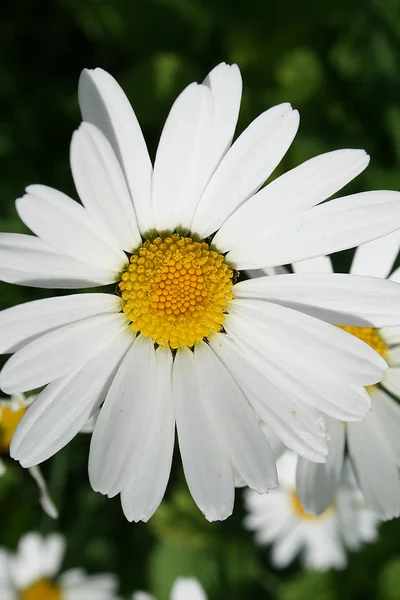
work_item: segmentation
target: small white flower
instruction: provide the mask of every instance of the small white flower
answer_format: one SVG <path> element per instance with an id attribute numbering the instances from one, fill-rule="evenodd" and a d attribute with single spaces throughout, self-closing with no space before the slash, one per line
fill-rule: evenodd
<path id="1" fill-rule="evenodd" d="M 57 578 L 63 559 L 65 551 L 65 538 L 57 533 L 45 537 L 33 532 L 21 537 L 16 554 L 0 549 L 0 596 L 2 600 L 88 600 L 92 598 L 98 600 L 114 600 L 117 586 L 116 578 L 109 574 L 102 574 L 89 576 L 81 569 L 69 570 Z"/>
<path id="2" fill-rule="evenodd" d="M 0 399 L 0 476 L 4 475 L 6 471 L 6 463 L 2 460 L 1 455 L 8 454 L 13 435 L 20 421 L 35 398 L 34 394 L 26 397 L 24 394 L 17 394 L 8 399 Z M 58 518 L 58 512 L 48 492 L 47 486 L 40 469 L 36 466 L 32 466 L 28 470 L 31 475 L 37 483 L 40 493 L 40 503 L 44 511 L 52 518 Z"/>
<path id="3" fill-rule="evenodd" d="M 108 293 L 90 293 L 50 298 L 11 308 L 0 314 L 0 352 L 15 352 L 1 372 L 0 383 L 5 392 L 14 393 L 47 385 L 29 409 L 12 440 L 11 453 L 24 466 L 37 465 L 65 446 L 100 407 L 91 445 L 88 471 L 93 488 L 111 497 L 121 493 L 123 509 L 129 520 L 148 520 L 163 498 L 170 471 L 176 426 L 185 475 L 193 498 L 209 520 L 226 518 L 233 510 L 235 477 L 261 493 L 276 485 L 275 461 L 259 423 L 264 420 L 288 446 L 306 458 L 324 462 L 328 450 L 322 413 L 347 421 L 363 419 L 371 404 L 364 387 L 380 380 L 387 365 L 367 344 L 333 326 L 274 300 L 282 277 L 269 277 L 234 284 L 235 270 L 264 268 L 348 248 L 394 230 L 400 226 L 400 193 L 374 191 L 323 202 L 366 168 L 370 159 L 363 150 L 338 150 L 312 159 L 261 188 L 294 140 L 300 117 L 287 103 L 263 112 L 232 144 L 241 99 L 241 78 L 237 66 L 218 65 L 201 84 L 190 84 L 175 101 L 163 129 L 153 168 L 138 122 L 126 96 L 113 78 L 101 69 L 82 72 L 78 94 L 84 122 L 72 138 L 71 170 L 83 206 L 56 190 L 40 185 L 30 186 L 16 205 L 21 219 L 38 237 L 8 233 L 0 235 L 0 277 L 5 281 L 34 286 L 73 289 L 117 282 L 121 297 Z M 328 310 L 333 304 L 374 319 L 377 325 L 400 323 L 400 285 L 344 276 L 339 287 L 333 274 L 320 289 L 310 279 L 307 290 Z M 305 292 L 294 274 L 287 279 L 286 294 L 293 299 Z"/>
<path id="4" fill-rule="evenodd" d="M 171 593 L 170 600 L 207 600 L 207 597 L 199 582 L 195 579 L 187 578 L 178 578 L 175 582 L 172 588 Z M 155 598 L 146 592 L 135 592 L 132 597 L 132 600 L 155 600 Z"/>
<path id="5" fill-rule="evenodd" d="M 387 327 L 376 329 L 370 326 L 369 319 L 360 316 L 359 320 L 344 329 L 371 345 L 390 364 L 379 386 L 367 387 L 373 407 L 362 422 L 345 424 L 334 419 L 326 418 L 326 424 L 330 440 L 329 444 L 330 450 L 326 465 L 317 465 L 306 460 L 300 460 L 298 466 L 297 483 L 299 496 L 306 509 L 312 513 L 319 514 L 331 503 L 339 480 L 344 457 L 346 440 L 349 455 L 360 487 L 369 506 L 381 519 L 386 520 L 400 515 L 400 406 L 389 394 L 400 397 L 400 327 Z M 358 276 L 371 276 L 398 281 L 400 277 L 400 268 L 389 276 L 398 253 L 400 244 L 400 231 L 357 248 L 351 267 L 351 273 Z M 297 273 L 325 273 L 333 273 L 332 264 L 327 256 L 292 265 Z M 342 323 L 340 313 L 337 317 L 337 324 Z M 318 306 L 318 316 L 325 318 Z M 313 314 L 314 308 L 308 307 L 307 312 Z"/>
<path id="6" fill-rule="evenodd" d="M 371 541 L 376 538 L 378 518 L 363 505 L 361 494 L 356 486 L 348 463 L 332 505 L 320 516 L 314 516 L 305 512 L 296 493 L 295 479 L 297 458 L 293 453 L 287 452 L 278 461 L 279 488 L 266 495 L 260 495 L 250 490 L 246 492 L 245 498 L 248 514 L 245 520 L 245 527 L 255 532 L 255 541 L 260 545 L 272 544 L 271 560 L 275 567 L 283 568 L 289 565 L 299 554 L 305 568 L 311 570 L 327 570 L 331 568 L 342 569 L 347 565 L 345 547 L 354 550 L 359 548 L 362 542 Z"/>

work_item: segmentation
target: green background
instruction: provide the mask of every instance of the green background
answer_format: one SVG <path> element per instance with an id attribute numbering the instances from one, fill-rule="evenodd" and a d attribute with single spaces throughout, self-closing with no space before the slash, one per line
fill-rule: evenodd
<path id="1" fill-rule="evenodd" d="M 343 147 L 364 147 L 372 156 L 370 168 L 348 190 L 400 189 L 400 4 L 398 0 L 291 0 L 282 2 L 217 0 L 16 0 L 3 2 L 0 29 L 0 230 L 24 232 L 12 204 L 29 183 L 49 184 L 75 196 L 68 163 L 70 137 L 80 120 L 77 99 L 77 82 L 81 68 L 101 66 L 112 73 L 122 85 L 135 108 L 153 157 L 164 120 L 175 97 L 191 80 L 201 81 L 211 68 L 222 61 L 239 63 L 245 83 L 238 131 L 272 104 L 289 101 L 300 110 L 302 119 L 299 133 L 278 171 L 285 170 L 318 153 Z M 282 573 L 273 570 L 268 564 L 268 550 L 255 549 L 250 535 L 242 529 L 243 507 L 239 490 L 234 514 L 226 523 L 208 524 L 198 512 L 186 490 L 177 454 L 165 502 L 148 524 L 127 524 L 117 499 L 108 500 L 90 490 L 87 477 L 88 436 L 81 435 L 43 467 L 61 514 L 58 524 L 45 517 L 37 505 L 37 490 L 29 475 L 14 463 L 0 482 L 0 544 L 13 548 L 21 534 L 34 528 L 46 533 L 58 529 L 69 538 L 65 567 L 83 566 L 92 572 L 108 570 L 119 574 L 122 594 L 129 595 L 134 589 L 145 589 L 166 600 L 174 577 L 182 575 L 197 575 L 211 599 L 262 599 L 285 600 L 377 598 L 387 600 L 400 599 L 400 523 L 396 521 L 382 525 L 378 542 L 350 556 L 349 567 L 343 573 L 304 574 L 297 562 Z M 0 284 L 0 308 L 48 295 L 54 292 Z M 349 255 L 334 257 L 340 268 L 347 266 Z"/>

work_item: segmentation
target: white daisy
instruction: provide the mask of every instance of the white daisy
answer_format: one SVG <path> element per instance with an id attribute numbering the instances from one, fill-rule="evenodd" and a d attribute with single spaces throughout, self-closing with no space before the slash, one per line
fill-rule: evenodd
<path id="1" fill-rule="evenodd" d="M 7 282 L 54 288 L 80 288 L 119 282 L 119 294 L 91 293 L 45 299 L 11 308 L 0 314 L 0 352 L 15 352 L 1 372 L 0 385 L 9 394 L 48 385 L 32 404 L 13 438 L 11 454 L 25 466 L 37 465 L 68 443 L 95 412 L 101 408 L 92 438 L 88 471 L 93 488 L 111 497 L 121 493 L 123 508 L 128 520 L 147 520 L 162 501 L 170 471 L 176 426 L 185 475 L 193 498 L 209 520 L 226 518 L 233 510 L 235 475 L 256 491 L 265 492 L 276 485 L 275 461 L 259 423 L 265 420 L 287 445 L 308 459 L 325 462 L 328 449 L 321 411 L 344 421 L 363 419 L 371 404 L 364 387 L 379 382 L 387 365 L 368 345 L 335 327 L 274 301 L 275 285 L 280 286 L 281 276 L 234 284 L 237 269 L 267 267 L 347 248 L 394 230 L 400 226 L 400 195 L 396 192 L 368 192 L 324 202 L 368 166 L 369 157 L 361 150 L 337 150 L 306 162 L 258 191 L 284 155 L 297 131 L 299 116 L 287 103 L 263 112 L 231 145 L 240 105 L 241 81 L 238 67 L 221 64 L 201 84 L 191 83 L 176 100 L 166 121 L 152 168 L 142 133 L 130 104 L 113 77 L 100 69 L 82 72 L 79 95 L 84 122 L 72 138 L 71 170 L 83 206 L 55 190 L 41 185 L 30 186 L 16 205 L 21 219 L 38 237 L 15 234 L 0 235 L 0 276 Z M 325 308 L 342 305 L 380 325 L 400 324 L 400 285 L 389 282 L 343 276 L 340 289 L 333 274 L 321 290 L 309 280 L 308 287 Z M 286 286 L 289 297 L 305 292 L 294 274 Z"/>
<path id="2" fill-rule="evenodd" d="M 247 489 L 245 500 L 248 513 L 244 523 L 245 527 L 255 532 L 256 543 L 263 545 L 272 544 L 271 559 L 274 566 L 281 568 L 288 566 L 299 554 L 305 568 L 311 570 L 327 570 L 331 568 L 342 569 L 347 563 L 345 548 L 355 550 L 360 548 L 362 543 L 376 539 L 378 519 L 363 504 L 361 494 L 357 488 L 350 468 L 347 464 L 339 487 L 336 492 L 334 502 L 321 516 L 314 516 L 305 512 L 296 493 L 295 479 L 297 458 L 293 453 L 287 452 L 277 461 L 279 482 L 279 488 L 266 495 L 261 495 Z"/>
<path id="3" fill-rule="evenodd" d="M 25 397 L 25 394 L 17 394 L 8 399 L 0 399 L 0 476 L 4 475 L 6 471 L 6 464 L 2 458 L 2 456 L 8 455 L 11 442 L 14 433 L 20 421 L 24 415 L 28 407 L 34 401 L 35 395 Z M 48 492 L 47 486 L 40 469 L 36 466 L 32 466 L 28 470 L 31 475 L 37 483 L 40 493 L 40 503 L 44 511 L 52 518 L 58 518 L 58 512 Z"/>
<path id="4" fill-rule="evenodd" d="M 171 591 L 170 600 L 207 600 L 207 597 L 199 582 L 195 579 L 189 578 L 180 578 L 175 581 Z M 155 600 L 155 598 L 146 592 L 135 592 L 132 597 L 132 600 Z"/>
<path id="5" fill-rule="evenodd" d="M 117 582 L 114 576 L 109 574 L 102 574 L 89 576 L 81 569 L 69 570 L 57 578 L 63 559 L 65 550 L 65 540 L 62 535 L 54 534 L 44 537 L 37 533 L 29 533 L 22 537 L 15 554 L 4 550 L 0 550 L 0 595 L 2 600 L 114 600 L 116 592 Z"/>
<path id="6" fill-rule="evenodd" d="M 331 503 L 340 477 L 346 446 L 360 487 L 369 506 L 382 519 L 386 520 L 400 515 L 400 406 L 389 394 L 400 397 L 400 327 L 373 328 L 368 318 L 354 318 L 352 325 L 343 327 L 349 332 L 371 345 L 388 362 L 389 366 L 379 386 L 371 386 L 367 388 L 373 407 L 362 422 L 345 424 L 332 418 L 326 418 L 326 424 L 330 439 L 330 451 L 326 465 L 317 465 L 306 460 L 299 460 L 297 479 L 297 488 L 302 503 L 309 512 L 320 514 Z M 351 273 L 360 276 L 371 276 L 399 281 L 400 277 L 400 268 L 389 276 L 398 253 L 400 244 L 400 233 L 395 233 L 357 248 L 351 267 Z M 322 279 L 334 271 L 329 257 L 321 257 L 292 265 L 296 273 L 322 273 Z M 321 319 L 326 317 L 322 309 L 304 299 L 299 299 L 296 304 L 298 309 L 304 300 L 303 310 L 310 314 L 317 314 Z M 343 323 L 342 314 L 337 314 L 336 319 L 338 324 Z M 305 281 L 309 275 L 300 275 Z"/>

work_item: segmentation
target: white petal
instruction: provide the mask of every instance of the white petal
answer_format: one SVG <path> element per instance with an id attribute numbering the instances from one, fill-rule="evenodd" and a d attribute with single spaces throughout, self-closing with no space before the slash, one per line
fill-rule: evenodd
<path id="1" fill-rule="evenodd" d="M 383 328 L 380 330 L 380 334 L 386 343 L 386 344 L 391 345 L 395 345 L 400 344 L 400 327 L 398 326 L 394 326 L 392 327 Z"/>
<path id="2" fill-rule="evenodd" d="M 36 287 L 62 288 L 69 289 L 105 285 L 115 282 L 118 277 L 118 273 L 102 268 L 93 266 L 64 255 L 57 251 L 48 244 L 35 236 L 9 233 L 0 233 L 0 279 L 7 282 Z"/>
<path id="3" fill-rule="evenodd" d="M 51 534 L 44 538 L 43 537 L 43 542 L 41 554 L 43 573 L 49 577 L 53 578 L 59 573 L 66 549 L 66 540 L 61 534 Z"/>
<path id="4" fill-rule="evenodd" d="M 389 274 L 397 257 L 400 246 L 400 229 L 388 235 L 359 246 L 356 250 L 351 266 L 351 273 L 359 275 L 367 275 L 377 277 L 386 278 Z"/>
<path id="5" fill-rule="evenodd" d="M 71 143 L 70 159 L 72 172 L 76 188 L 81 199 L 88 212 L 106 235 L 108 240 L 116 247 L 131 252 L 141 243 L 141 238 L 132 201 L 120 166 L 109 142 L 100 130 L 89 123 L 83 123 L 78 130 L 74 132 Z"/>
<path id="6" fill-rule="evenodd" d="M 254 412 L 243 393 L 227 369 L 206 343 L 202 342 L 194 346 L 194 364 L 200 388 L 200 393 L 210 421 L 213 425 L 216 434 L 230 456 L 232 463 L 249 487 L 261 493 L 266 492 L 270 489 L 277 486 L 277 478 L 275 460 L 266 437 L 263 433 Z"/>
<path id="7" fill-rule="evenodd" d="M 27 194 L 16 201 L 16 209 L 21 219 L 33 232 L 56 250 L 75 259 L 96 267 L 105 268 L 112 271 L 120 271 L 127 262 L 126 256 L 117 242 L 113 246 L 106 241 L 102 231 L 84 207 L 62 193 L 52 188 L 40 185 L 34 185 L 27 188 Z"/>
<path id="8" fill-rule="evenodd" d="M 133 200 L 138 221 L 141 232 L 144 233 L 154 228 L 151 206 L 151 188 L 152 166 L 142 132 L 134 112 L 124 92 L 114 78 L 104 70 L 98 68 L 93 70 L 83 69 L 79 82 L 79 101 L 83 120 L 93 124 L 101 130 L 111 144 L 124 172 Z"/>
<path id="9" fill-rule="evenodd" d="M 338 191 L 366 168 L 369 162 L 369 156 L 362 150 L 344 149 L 322 154 L 307 161 L 276 179 L 261 190 L 228 219 L 216 236 L 214 241 L 221 251 L 227 251 L 237 246 L 239 230 L 241 239 L 251 240 L 260 234 L 260 228 L 270 229 L 280 224 L 282 220 L 287 220 L 322 202 Z"/>
<path id="10" fill-rule="evenodd" d="M 372 191 L 336 199 L 310 209 L 275 227 L 269 228 L 264 221 L 260 221 L 257 213 L 253 213 L 251 219 L 257 223 L 258 231 L 254 231 L 252 236 L 247 239 L 243 246 L 243 235 L 237 234 L 237 243 L 227 255 L 227 260 L 232 262 L 237 269 L 248 269 L 292 263 L 309 258 L 329 254 L 359 245 L 392 232 L 400 227 L 400 193 L 391 191 Z"/>
<path id="11" fill-rule="evenodd" d="M 388 364 L 369 346 L 354 336 L 334 326 L 289 308 L 268 302 L 257 300 L 236 300 L 230 305 L 230 313 L 223 325 L 228 331 L 228 325 L 234 316 L 244 330 L 244 337 L 248 329 L 248 343 L 252 339 L 271 356 L 304 371 L 309 372 L 311 377 L 315 371 L 320 374 L 325 373 L 326 377 L 333 381 L 342 379 L 346 383 L 365 386 L 380 380 Z"/>
<path id="12" fill-rule="evenodd" d="M 374 411 L 382 429 L 385 433 L 387 439 L 392 447 L 393 455 L 396 463 L 400 468 L 400 407 L 399 403 L 392 399 L 389 395 L 376 386 L 370 393 L 372 398 Z"/>
<path id="13" fill-rule="evenodd" d="M 260 372 L 264 374 L 268 373 L 268 379 L 287 396 L 288 408 L 295 411 L 296 419 L 299 412 L 311 407 L 335 418 L 345 421 L 359 420 L 371 406 L 370 398 L 364 387 L 356 386 L 350 386 L 344 382 L 328 380 L 326 375 L 319 372 L 317 368 L 306 374 L 294 361 L 289 365 L 277 358 L 274 350 L 263 348 L 263 338 L 250 338 L 248 328 L 238 320 L 234 321 L 227 317 L 224 323 L 224 327 L 233 338 L 245 357 L 253 363 Z M 327 445 L 321 440 L 317 445 L 317 439 L 312 436 L 308 440 L 319 453 L 319 455 L 309 456 L 302 454 L 305 458 L 324 463 L 324 457 L 327 453 Z M 318 414 L 314 415 L 315 423 L 321 425 Z M 277 338 L 274 344 L 274 348 L 278 348 L 280 343 Z"/>
<path id="14" fill-rule="evenodd" d="M 58 511 L 48 491 L 46 482 L 38 466 L 34 466 L 29 469 L 31 475 L 37 484 L 40 492 L 40 503 L 44 511 L 50 518 L 57 519 L 59 515 Z"/>
<path id="15" fill-rule="evenodd" d="M 333 266 L 331 260 L 328 256 L 321 256 L 310 259 L 307 259 L 293 264 L 292 266 L 294 273 L 298 274 L 325 273 L 334 273 Z"/>
<path id="16" fill-rule="evenodd" d="M 314 409 L 298 402 L 296 397 L 287 390 L 289 382 L 283 372 L 282 383 L 283 389 L 277 385 L 276 378 L 263 366 L 263 372 L 259 371 L 251 361 L 251 354 L 245 351 L 226 334 L 216 336 L 209 341 L 210 346 L 224 363 L 243 391 L 259 418 L 273 430 L 287 447 L 295 452 L 312 460 L 320 460 L 324 461 L 327 450 L 325 439 L 325 429 L 321 415 Z"/>
<path id="17" fill-rule="evenodd" d="M 382 428 L 373 410 L 366 417 L 363 422 L 348 424 L 348 442 L 349 452 L 358 482 L 368 505 L 381 519 L 386 520 L 400 515 L 400 477 L 391 446 L 388 441 L 386 433 Z"/>
<path id="18" fill-rule="evenodd" d="M 226 451 L 221 442 L 216 437 L 214 429 L 209 420 L 204 402 L 204 397 L 200 392 L 200 387 L 196 376 L 193 353 L 187 347 L 183 347 L 178 350 L 174 360 L 173 373 L 173 396 L 179 444 L 184 471 L 189 489 L 197 505 L 209 521 L 221 520 L 226 518 L 232 513 L 234 500 L 234 480 L 232 464 Z"/>
<path id="19" fill-rule="evenodd" d="M 395 367 L 390 367 L 385 373 L 382 383 L 387 390 L 397 397 L 400 397 L 400 365 Z"/>
<path id="20" fill-rule="evenodd" d="M 231 214 L 261 187 L 284 156 L 295 136 L 299 123 L 299 116 L 297 111 L 293 111 L 290 104 L 286 103 L 274 107 L 264 113 L 254 120 L 235 142 L 222 160 L 220 165 L 210 181 L 202 197 L 193 219 L 192 230 L 202 237 L 206 237 L 218 229 Z"/>
<path id="21" fill-rule="evenodd" d="M 291 274 L 256 278 L 238 283 L 234 286 L 233 291 L 236 298 L 251 298 L 270 301 L 302 312 L 333 324 L 375 327 L 394 325 L 400 323 L 400 285 L 380 278 L 342 274 L 324 274 Z"/>
<path id="22" fill-rule="evenodd" d="M 296 524 L 291 528 L 274 543 L 271 553 L 271 563 L 278 568 L 283 568 L 289 565 L 294 559 L 304 545 L 305 540 L 302 528 L 300 524 Z"/>
<path id="23" fill-rule="evenodd" d="M 169 230 L 173 230 L 178 226 L 189 229 L 195 207 L 213 169 L 210 170 L 209 159 L 207 151 L 211 136 L 213 113 L 213 101 L 211 92 L 208 86 L 191 83 L 178 97 L 171 109 L 163 129 L 157 151 L 154 168 L 152 190 L 152 205 L 156 227 L 159 232 Z"/>
<path id="24" fill-rule="evenodd" d="M 7 309 L 0 312 L 0 353 L 15 352 L 23 345 L 31 341 L 40 335 L 59 327 L 96 315 L 108 313 L 118 313 L 121 309 L 121 300 L 118 296 L 110 294 L 93 293 L 89 294 L 78 294 L 56 297 L 24 303 Z"/>
<path id="25" fill-rule="evenodd" d="M 121 499 L 124 512 L 128 520 L 136 522 L 140 520 L 146 521 L 151 517 L 162 501 L 170 474 L 175 435 L 175 421 L 172 400 L 172 353 L 168 347 L 159 347 L 156 352 L 156 365 L 157 371 L 155 375 L 158 386 L 154 394 L 148 398 L 149 407 L 148 422 L 142 423 L 142 427 L 147 430 L 147 440 L 135 464 L 131 466 L 133 476 L 122 490 Z"/>
<path id="26" fill-rule="evenodd" d="M 207 600 L 205 593 L 198 581 L 194 579 L 184 578 L 178 578 L 175 582 L 171 591 L 171 600 Z"/>
<path id="27" fill-rule="evenodd" d="M 148 441 L 149 425 L 153 407 L 152 396 L 156 393 L 157 385 L 156 375 L 157 365 L 154 347 L 152 340 L 139 335 L 134 342 L 124 358 L 113 381 L 99 415 L 91 442 L 89 461 L 89 475 L 92 486 L 96 491 L 113 496 L 120 492 L 135 474 L 134 469 L 140 460 Z"/>
<path id="28" fill-rule="evenodd" d="M 66 445 L 79 431 L 104 400 L 119 364 L 132 342 L 133 337 L 131 330 L 126 330 L 115 339 L 102 351 L 97 354 L 81 368 L 50 384 L 38 395 L 22 419 L 13 437 L 10 450 L 11 456 L 20 462 L 26 468 L 44 461 L 53 455 Z"/>
<path id="29" fill-rule="evenodd" d="M 345 428 L 343 424 L 332 418 L 326 417 L 325 422 L 327 427 L 329 448 L 329 452 L 327 460 L 325 464 L 318 464 L 299 457 L 296 474 L 296 490 L 300 501 L 305 511 L 315 515 L 320 515 L 333 504 L 342 471 L 345 447 Z"/>
<path id="30" fill-rule="evenodd" d="M 120 313 L 94 316 L 49 332 L 25 346 L 14 354 L 7 362 L 0 375 L 0 386 L 7 393 L 23 392 L 28 390 L 37 388 L 74 370 L 86 363 L 91 357 L 104 348 L 118 335 L 128 327 L 126 316 Z"/>

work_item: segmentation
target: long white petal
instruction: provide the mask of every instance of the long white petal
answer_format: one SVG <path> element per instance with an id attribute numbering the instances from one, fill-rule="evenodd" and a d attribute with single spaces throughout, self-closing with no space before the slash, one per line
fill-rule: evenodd
<path id="1" fill-rule="evenodd" d="M 204 402 L 204 397 L 200 392 L 200 386 L 197 380 L 193 354 L 187 347 L 179 348 L 174 361 L 173 372 L 173 395 L 179 444 L 184 471 L 189 489 L 197 505 L 209 521 L 222 520 L 228 517 L 232 513 L 234 500 L 234 478 L 232 464 L 227 452 L 220 441 L 216 436 L 214 428 L 209 420 Z"/>
<path id="2" fill-rule="evenodd" d="M 386 392 L 377 387 L 375 387 L 371 392 L 373 403 L 373 409 L 379 421 L 380 425 L 392 447 L 393 455 L 397 465 L 400 469 L 400 404 L 389 396 Z"/>
<path id="3" fill-rule="evenodd" d="M 322 154 L 307 161 L 276 179 L 261 190 L 244 204 L 223 224 L 214 241 L 221 251 L 227 251 L 237 246 L 239 229 L 241 238 L 252 239 L 260 234 L 261 225 L 269 231 L 283 220 L 290 219 L 325 200 L 338 191 L 366 168 L 369 162 L 369 156 L 362 150 L 344 149 Z"/>
<path id="4" fill-rule="evenodd" d="M 92 438 L 89 459 L 89 474 L 92 487 L 97 491 L 112 496 L 117 495 L 136 473 L 132 470 L 140 459 L 148 442 L 149 426 L 153 408 L 152 397 L 157 391 L 157 365 L 154 347 L 152 340 L 139 335 L 130 348 L 120 366 L 108 393 L 99 415 Z"/>
<path id="5" fill-rule="evenodd" d="M 38 487 L 40 494 L 40 502 L 41 506 L 44 511 L 49 517 L 53 519 L 57 519 L 59 515 L 58 510 L 53 501 L 48 491 L 47 485 L 39 467 L 35 466 L 29 469 L 30 474 L 35 481 Z"/>
<path id="6" fill-rule="evenodd" d="M 113 77 L 104 70 L 98 68 L 93 70 L 84 69 L 81 74 L 78 92 L 81 111 L 83 120 L 93 124 L 101 130 L 111 144 L 123 170 L 134 202 L 135 210 L 141 232 L 145 233 L 154 228 L 154 224 L 151 207 L 151 187 L 152 167 L 150 159 L 140 126 L 128 99 L 122 89 Z"/>
<path id="7" fill-rule="evenodd" d="M 84 207 L 55 189 L 40 185 L 34 185 L 27 188 L 27 194 L 16 201 L 16 209 L 21 219 L 33 232 L 56 250 L 75 259 L 93 266 L 119 272 L 127 261 L 126 256 L 117 242 L 113 245 L 104 240 L 105 236 L 91 216 Z"/>
<path id="8" fill-rule="evenodd" d="M 383 280 L 379 278 L 344 274 L 318 274 L 289 274 L 256 278 L 238 283 L 234 286 L 233 291 L 236 298 L 251 298 L 270 301 L 280 305 L 292 308 L 330 323 L 345 325 L 379 327 L 400 324 L 400 285 L 394 282 Z"/>
<path id="9" fill-rule="evenodd" d="M 319 464 L 299 458 L 297 466 L 296 477 L 296 490 L 300 501 L 305 511 L 315 515 L 320 515 L 333 504 L 336 492 L 340 479 L 343 465 L 345 446 L 345 428 L 343 424 L 332 418 L 326 417 L 325 419 L 329 440 L 329 452 L 326 463 Z"/>
<path id="10" fill-rule="evenodd" d="M 0 312 L 0 353 L 14 352 L 40 335 L 56 328 L 100 314 L 117 313 L 121 311 L 121 300 L 117 295 L 97 293 L 77 294 L 50 298 L 29 302 L 15 306 Z"/>
<path id="11" fill-rule="evenodd" d="M 213 113 L 213 101 L 211 92 L 208 86 L 192 83 L 178 96 L 171 109 L 163 129 L 157 151 L 154 167 L 152 191 L 152 205 L 157 231 L 174 230 L 178 225 L 189 230 L 194 210 L 210 175 L 210 171 L 207 151 L 211 136 Z"/>
<path id="12" fill-rule="evenodd" d="M 299 123 L 299 116 L 297 111 L 293 111 L 289 103 L 285 103 L 272 108 L 264 113 L 254 120 L 235 142 L 225 156 L 206 188 L 195 213 L 191 229 L 202 237 L 206 237 L 218 229 L 234 211 L 256 192 L 271 174 L 286 153 L 296 134 Z"/>
<path id="13" fill-rule="evenodd" d="M 224 325 L 227 329 L 227 324 L 236 316 L 236 323 L 240 321 L 241 327 L 248 330 L 248 338 L 254 340 L 275 358 L 279 358 L 312 374 L 316 371 L 321 374 L 325 373 L 327 378 L 365 386 L 380 381 L 387 364 L 371 347 L 352 335 L 336 327 L 287 307 L 259 300 L 236 300 L 230 306 L 230 315 L 227 315 Z"/>
<path id="14" fill-rule="evenodd" d="M 260 221 L 257 213 L 253 213 L 251 219 L 258 224 L 258 232 L 254 231 L 252 236 L 244 238 L 242 234 L 237 233 L 237 241 L 226 257 L 238 269 L 247 269 L 286 264 L 347 249 L 380 237 L 394 231 L 400 227 L 400 193 L 391 191 L 372 191 L 335 199 L 307 210 L 291 219 L 289 218 L 280 225 L 270 228 L 264 221 Z"/>
<path id="15" fill-rule="evenodd" d="M 70 155 L 71 168 L 76 188 L 83 204 L 89 213 L 114 246 L 132 252 L 141 242 L 141 238 L 132 201 L 120 166 L 109 142 L 100 130 L 90 123 L 82 123 L 79 129 L 73 133 Z"/>
<path id="16" fill-rule="evenodd" d="M 311 407 L 298 402 L 297 398 L 289 392 L 288 385 L 283 388 L 278 386 L 274 377 L 264 368 L 262 373 L 252 362 L 248 352 L 241 352 L 242 347 L 225 334 L 216 336 L 209 341 L 210 346 L 224 363 L 243 391 L 259 418 L 273 430 L 287 447 L 308 459 L 322 461 L 326 460 L 327 447 L 325 439 L 325 429 L 321 414 Z M 283 373 L 282 385 L 288 384 L 287 379 Z"/>
<path id="17" fill-rule="evenodd" d="M 172 400 L 172 354 L 169 348 L 159 347 L 156 352 L 156 372 L 157 388 L 154 394 L 148 398 L 149 406 L 149 418 L 148 423 L 142 423 L 142 427 L 147 429 L 147 441 L 140 454 L 136 456 L 135 464 L 131 465 L 132 477 L 122 490 L 121 499 L 124 512 L 128 520 L 136 522 L 140 520 L 146 521 L 151 517 L 162 501 L 170 474 L 175 434 L 175 421 Z"/>
<path id="18" fill-rule="evenodd" d="M 182 578 L 178 578 L 174 583 L 171 592 L 171 600 L 207 600 L 207 598 L 204 591 L 199 583 L 196 579 Z"/>
<path id="19" fill-rule="evenodd" d="M 350 457 L 355 471 L 358 482 L 368 505 L 381 519 L 386 520 L 400 515 L 400 479 L 398 467 L 385 431 L 381 427 L 380 422 L 372 410 L 361 423 L 348 424 L 348 445 Z"/>
<path id="20" fill-rule="evenodd" d="M 204 341 L 195 346 L 194 353 L 194 362 L 200 390 L 209 420 L 214 424 L 215 433 L 230 455 L 232 463 L 249 487 L 263 493 L 277 486 L 277 478 L 275 460 L 267 439 L 257 421 L 255 413 L 241 390 L 223 363 Z"/>
<path id="21" fill-rule="evenodd" d="M 398 255 L 400 247 L 400 229 L 388 235 L 359 246 L 356 250 L 351 266 L 350 272 L 357 275 L 367 275 L 377 277 L 386 278 L 389 274 Z"/>
<path id="22" fill-rule="evenodd" d="M 83 365 L 93 356 L 105 347 L 118 335 L 128 327 L 128 322 L 125 315 L 121 314 L 111 314 L 99 315 L 76 322 L 47 333 L 31 342 L 18 351 L 8 360 L 0 374 L 0 386 L 7 393 L 15 393 L 22 392 L 37 388 L 59 378 Z"/>
<path id="23" fill-rule="evenodd" d="M 11 455 L 25 467 L 37 464 L 52 456 L 68 443 L 79 431 L 104 400 L 115 374 L 116 370 L 124 355 L 132 343 L 133 337 L 131 331 L 126 330 L 115 339 L 102 351 L 97 354 L 81 368 L 74 371 L 63 378 L 51 383 L 39 394 L 31 405 L 21 421 L 13 437 L 10 450 Z"/>
<path id="24" fill-rule="evenodd" d="M 33 287 L 56 288 L 70 289 L 105 285 L 115 282 L 118 277 L 118 272 L 86 264 L 61 253 L 42 240 L 37 237 L 23 234 L 5 233 L 0 233 L 0 280 L 10 283 L 15 283 Z"/>
<path id="25" fill-rule="evenodd" d="M 385 373 L 382 383 L 384 387 L 396 397 L 400 398 L 400 366 L 395 366 L 389 368 Z"/>

